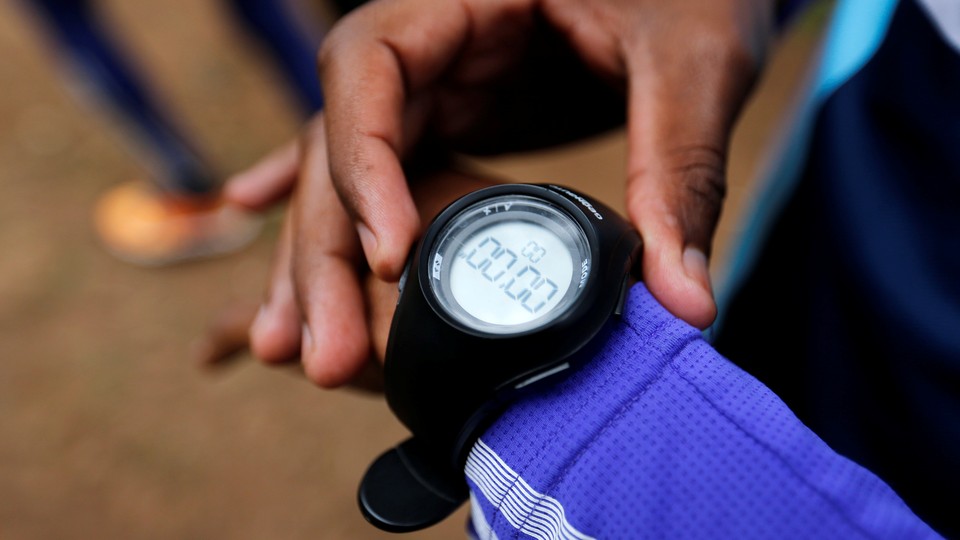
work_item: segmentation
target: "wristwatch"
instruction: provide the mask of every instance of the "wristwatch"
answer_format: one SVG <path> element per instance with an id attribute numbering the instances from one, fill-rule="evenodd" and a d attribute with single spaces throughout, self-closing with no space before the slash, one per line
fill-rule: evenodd
<path id="1" fill-rule="evenodd" d="M 508 184 L 482 189 L 457 200 L 436 217 L 411 255 L 399 284 L 400 293 L 388 341 L 384 370 L 386 400 L 394 413 L 412 431 L 412 437 L 379 457 L 369 468 L 360 486 L 358 500 L 365 518 L 379 528 L 396 533 L 417 530 L 441 521 L 466 500 L 468 493 L 463 467 L 473 443 L 508 403 L 526 390 L 572 369 L 588 358 L 585 348 L 622 309 L 633 268 L 638 266 L 642 243 L 637 231 L 613 210 L 586 195 L 558 185 Z"/>

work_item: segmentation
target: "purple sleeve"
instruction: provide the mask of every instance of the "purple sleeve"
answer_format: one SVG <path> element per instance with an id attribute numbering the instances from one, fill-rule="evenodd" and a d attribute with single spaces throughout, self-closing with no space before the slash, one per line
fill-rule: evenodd
<path id="1" fill-rule="evenodd" d="M 624 316 L 591 363 L 561 381 L 541 389 L 512 406 L 480 439 L 472 450 L 466 468 L 473 508 L 472 533 L 479 538 L 780 538 L 938 538 L 885 483 L 870 472 L 838 454 L 801 423 L 774 393 L 724 358 L 703 341 L 699 332 L 666 312 L 641 284 L 632 289 Z"/>

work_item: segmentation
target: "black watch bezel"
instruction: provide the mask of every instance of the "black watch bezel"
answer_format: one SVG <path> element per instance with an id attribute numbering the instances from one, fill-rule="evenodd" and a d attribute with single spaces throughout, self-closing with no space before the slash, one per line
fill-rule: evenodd
<path id="1" fill-rule="evenodd" d="M 596 283 L 592 269 L 593 261 L 597 261 L 599 254 L 599 244 L 596 231 L 586 219 L 584 213 L 574 206 L 569 199 L 563 197 L 546 200 L 543 186 L 524 184 L 512 184 L 500 194 L 490 190 L 496 188 L 488 188 L 468 194 L 447 207 L 436 217 L 413 253 L 418 259 L 416 275 L 422 294 L 436 315 L 461 332 L 486 339 L 513 339 L 548 331 L 563 320 L 574 319 L 582 314 L 584 299 L 589 296 Z M 543 325 L 519 332 L 507 334 L 497 334 L 485 333 L 464 324 L 446 312 L 431 288 L 429 276 L 432 270 L 432 262 L 430 258 L 439 237 L 444 231 L 449 223 L 463 212 L 477 203 L 504 195 L 523 195 L 543 200 L 558 208 L 575 222 L 586 238 L 590 251 L 591 270 L 586 283 L 572 306 L 559 317 Z M 495 186 L 500 189 L 506 186 Z"/>

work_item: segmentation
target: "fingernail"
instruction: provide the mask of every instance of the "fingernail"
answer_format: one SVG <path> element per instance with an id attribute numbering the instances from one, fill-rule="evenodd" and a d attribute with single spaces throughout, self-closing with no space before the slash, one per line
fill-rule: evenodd
<path id="1" fill-rule="evenodd" d="M 704 253 L 700 249 L 693 247 L 687 247 L 684 251 L 682 257 L 682 261 L 687 277 L 699 283 L 703 289 L 709 292 L 712 291 L 707 259 Z"/>
<path id="2" fill-rule="evenodd" d="M 307 323 L 303 323 L 302 328 L 302 339 L 301 348 L 303 353 L 307 354 L 312 350 L 314 345 L 313 340 L 312 334 L 309 327 Z"/>
<path id="3" fill-rule="evenodd" d="M 363 223 L 358 223 L 357 226 L 358 235 L 360 239 L 364 252 L 369 260 L 374 254 L 377 248 L 377 241 L 376 237 L 368 227 Z"/>

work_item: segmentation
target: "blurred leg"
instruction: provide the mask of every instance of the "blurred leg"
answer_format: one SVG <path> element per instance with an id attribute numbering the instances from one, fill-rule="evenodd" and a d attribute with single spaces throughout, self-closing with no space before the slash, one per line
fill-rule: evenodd
<path id="1" fill-rule="evenodd" d="M 212 192 L 217 186 L 208 169 L 192 146 L 164 114 L 136 74 L 129 61 L 123 57 L 98 19 L 95 9 L 88 0 L 27 0 L 23 2 L 39 15 L 49 33 L 60 47 L 61 54 L 80 75 L 81 82 L 119 115 L 158 168 L 152 180 L 157 187 L 173 194 L 187 196 Z"/>
<path id="2" fill-rule="evenodd" d="M 260 220 L 223 205 L 216 194 L 218 184 L 204 162 L 155 101 L 110 37 L 89 0 L 24 0 L 25 4 L 33 9 L 61 49 L 61 53 L 84 87 L 117 113 L 146 154 L 156 165 L 149 183 L 129 182 L 116 186 L 101 197 L 94 212 L 96 230 L 105 248 L 118 258 L 138 265 L 155 266 L 235 251 L 254 239 L 260 227 Z"/>
<path id="3" fill-rule="evenodd" d="M 316 70 L 316 50 L 319 43 L 313 43 L 304 30 L 296 21 L 287 2 L 279 0 L 228 0 L 226 4 L 248 31 L 258 38 L 282 72 L 305 113 L 310 114 L 320 109 L 324 105 Z"/>

